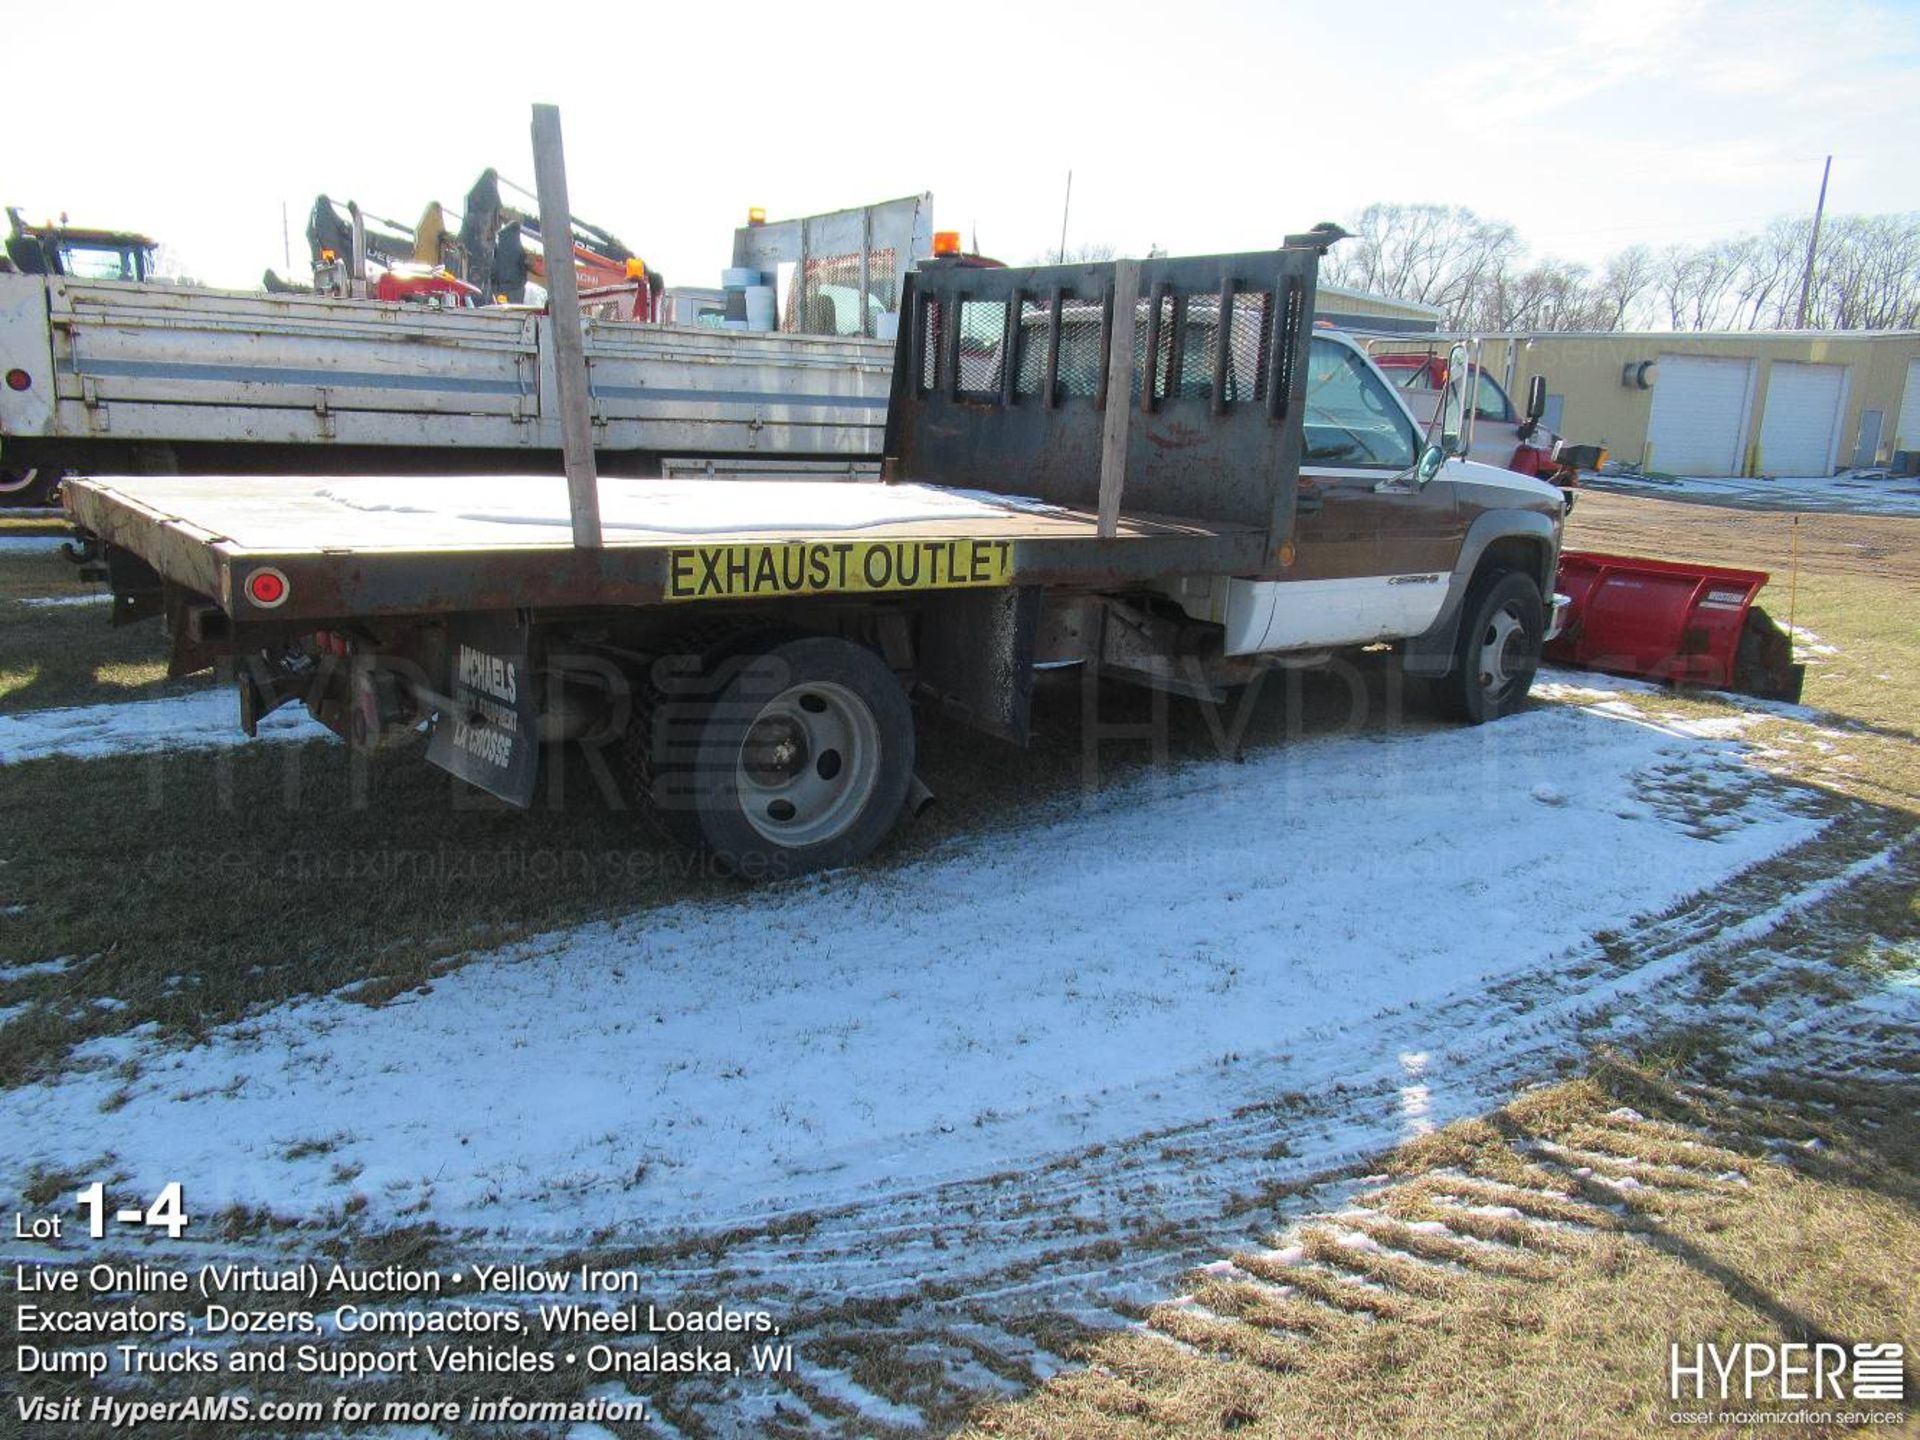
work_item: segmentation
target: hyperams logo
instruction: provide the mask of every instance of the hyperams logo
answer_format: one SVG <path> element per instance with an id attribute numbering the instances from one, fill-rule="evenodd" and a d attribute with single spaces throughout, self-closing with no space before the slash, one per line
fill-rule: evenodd
<path id="1" fill-rule="evenodd" d="M 1004 540 L 941 539 L 876 541 L 810 542 L 676 548 L 669 551 L 665 599 L 685 600 L 1006 586 L 1012 579 L 1012 543 Z"/>
<path id="2" fill-rule="evenodd" d="M 1747 1342 L 1670 1344 L 1667 1360 L 1667 1398 L 1677 1406 L 1667 1417 L 1673 1423 L 1745 1426 L 1768 1424 L 1835 1426 L 1905 1424 L 1905 1348 L 1901 1343 Z M 1783 1404 L 1803 1408 L 1775 1409 Z"/>

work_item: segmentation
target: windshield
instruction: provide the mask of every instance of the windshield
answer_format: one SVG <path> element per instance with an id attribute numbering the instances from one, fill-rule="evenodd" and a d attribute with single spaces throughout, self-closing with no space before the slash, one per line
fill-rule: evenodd
<path id="1" fill-rule="evenodd" d="M 117 280 L 134 281 L 142 278 L 136 252 L 126 248 L 113 249 L 69 244 L 62 249 L 63 272 L 75 278 L 94 280 Z"/>
<path id="2" fill-rule="evenodd" d="M 1413 465 L 1418 443 L 1411 422 L 1378 373 L 1353 351 L 1329 339 L 1316 337 L 1312 343 L 1308 366 L 1303 459 L 1307 462 L 1360 467 L 1407 468 Z"/>

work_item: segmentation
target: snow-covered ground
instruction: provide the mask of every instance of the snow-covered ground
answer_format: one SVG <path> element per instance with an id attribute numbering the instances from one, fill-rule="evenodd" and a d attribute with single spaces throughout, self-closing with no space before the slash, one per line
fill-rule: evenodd
<path id="1" fill-rule="evenodd" d="M 1757 509 L 1905 516 L 1920 516 L 1920 477 L 1891 476 L 1883 472 L 1849 472 L 1834 476 L 1750 478 L 1690 477 L 1659 478 L 1615 473 L 1582 472 L 1581 484 L 1592 488 Z"/>
<path id="2" fill-rule="evenodd" d="M 109 604 L 112 600 L 112 593 L 105 591 L 88 591 L 79 593 L 21 599 L 16 603 L 33 608 L 62 608 L 76 606 Z"/>
<path id="3" fill-rule="evenodd" d="M 217 748 L 248 743 L 239 723 L 238 701 L 230 690 L 224 689 L 156 700 L 24 712 L 0 718 L 0 765 L 55 756 L 88 758 L 179 749 Z M 278 740 L 306 740 L 329 737 L 330 732 L 310 719 L 302 709 L 287 707 L 260 721 L 259 738 Z"/>
<path id="4" fill-rule="evenodd" d="M 1679 961 L 1636 961 L 1593 980 L 1593 938 L 1721 883 L 1821 828 L 1782 788 L 1745 765 L 1737 741 L 1664 727 L 1598 689 L 1484 728 L 1329 738 L 1148 777 L 1001 832 L 962 837 L 922 860 L 592 924 L 489 954 L 376 1009 L 340 997 L 288 1004 L 179 1050 L 141 1033 L 90 1042 L 66 1078 L 12 1091 L 0 1116 L 0 1191 L 18 1186 L 29 1168 L 112 1154 L 135 1187 L 189 1175 L 202 1211 L 237 1202 L 315 1214 L 360 1193 L 374 1222 L 407 1213 L 535 1244 L 569 1245 L 600 1224 L 634 1235 L 697 1229 L 929 1190 L 1184 1126 L 1232 1128 L 1235 1109 L 1348 1088 L 1383 1100 L 1363 1117 L 1291 1129 L 1270 1115 L 1247 1123 L 1289 1143 L 1296 1163 L 1379 1146 L 1489 1104 L 1497 1063 L 1520 1031 L 1558 1033 L 1595 1004 L 1624 1005 Z M 1487 997 L 1520 984 L 1538 995 L 1524 1024 Z"/>

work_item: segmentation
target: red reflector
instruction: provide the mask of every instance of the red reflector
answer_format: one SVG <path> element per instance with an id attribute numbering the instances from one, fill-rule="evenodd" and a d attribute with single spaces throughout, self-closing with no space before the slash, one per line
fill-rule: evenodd
<path id="1" fill-rule="evenodd" d="M 276 607 L 286 599 L 289 591 L 289 585 L 284 573 L 272 568 L 263 568 L 253 572 L 246 583 L 247 594 L 255 605 L 264 608 Z"/>
<path id="2" fill-rule="evenodd" d="M 24 369 L 14 368 L 7 371 L 5 379 L 8 388 L 16 392 L 23 392 L 29 389 L 32 383 L 32 378 Z"/>

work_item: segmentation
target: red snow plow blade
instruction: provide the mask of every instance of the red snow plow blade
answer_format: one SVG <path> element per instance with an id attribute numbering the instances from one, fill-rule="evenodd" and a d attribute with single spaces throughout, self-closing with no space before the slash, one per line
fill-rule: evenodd
<path id="1" fill-rule="evenodd" d="M 1569 551 L 1561 554 L 1557 588 L 1571 600 L 1562 633 L 1545 647 L 1545 657 L 1560 664 L 1669 682 L 1733 690 L 1768 698 L 1798 702 L 1802 693 L 1805 666 L 1793 663 L 1790 639 L 1753 600 L 1769 578 L 1768 573 L 1589 552 Z"/>

